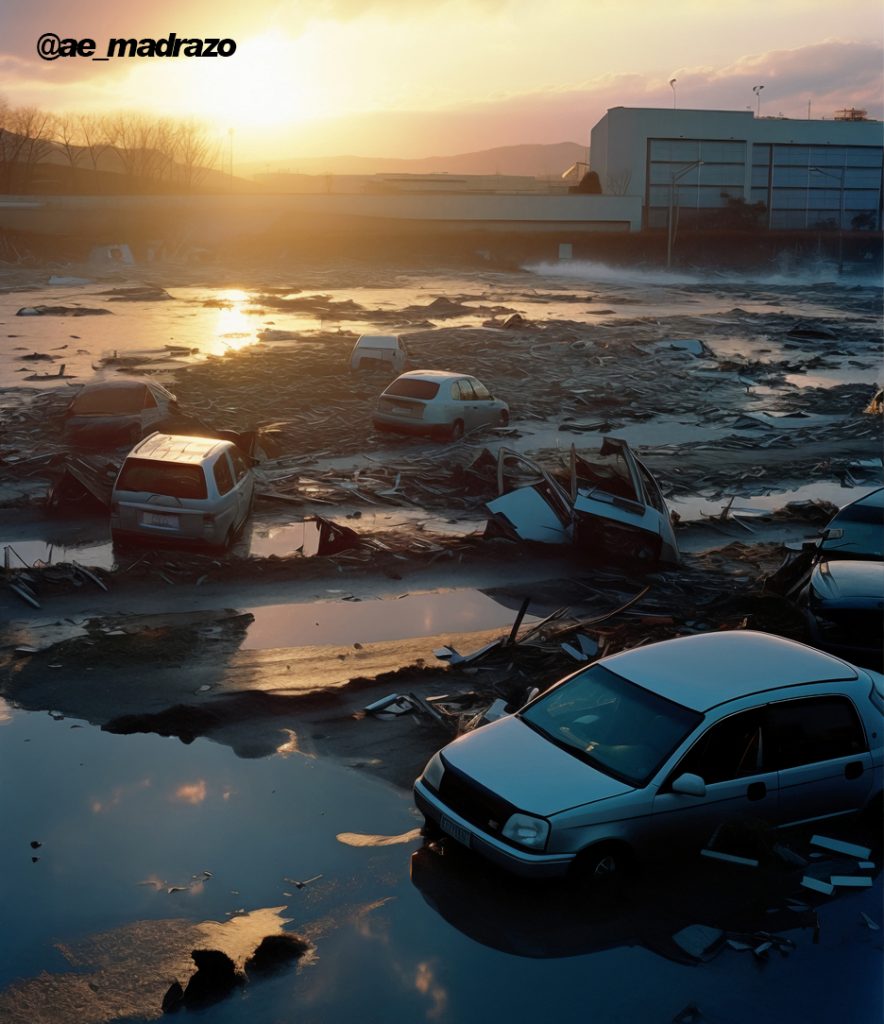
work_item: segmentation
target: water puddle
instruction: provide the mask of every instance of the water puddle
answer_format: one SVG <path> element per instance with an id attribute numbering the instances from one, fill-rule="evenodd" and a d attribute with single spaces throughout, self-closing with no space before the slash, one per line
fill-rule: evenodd
<path id="1" fill-rule="evenodd" d="M 872 484 L 845 488 L 835 481 L 816 481 L 792 489 L 754 494 L 745 492 L 735 497 L 730 510 L 741 518 L 766 515 L 781 509 L 790 502 L 823 501 L 841 507 L 861 497 L 875 488 Z M 666 499 L 670 509 L 677 512 L 683 521 L 687 522 L 720 515 L 732 498 L 728 492 L 715 497 L 693 496 Z"/>
<path id="2" fill-rule="evenodd" d="M 18 569 L 76 562 L 82 565 L 111 571 L 116 563 L 112 545 L 109 539 L 102 543 L 64 543 L 60 544 L 38 539 L 17 539 L 13 542 L 0 540 L 0 547 L 3 553 L 3 566 L 7 569 Z"/>
<path id="3" fill-rule="evenodd" d="M 243 651 L 296 647 L 368 645 L 415 638 L 480 632 L 510 626 L 514 619 L 514 611 L 476 590 L 455 590 L 403 595 L 399 598 L 359 600 L 343 589 L 326 590 L 330 600 L 303 604 L 266 605 L 243 609 L 254 616 L 242 646 Z M 536 621 L 535 617 L 527 615 L 524 622 Z"/>

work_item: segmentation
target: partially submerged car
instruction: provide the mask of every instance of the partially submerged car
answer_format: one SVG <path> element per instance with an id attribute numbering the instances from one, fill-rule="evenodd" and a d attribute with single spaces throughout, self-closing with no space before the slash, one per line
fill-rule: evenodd
<path id="1" fill-rule="evenodd" d="M 762 633 L 732 630 L 660 642 L 607 657 L 563 680 L 516 712 L 462 736 L 435 754 L 414 786 L 414 796 L 430 834 L 448 836 L 508 870 L 527 877 L 549 877 L 574 872 L 592 881 L 617 872 L 650 849 L 704 848 L 720 825 L 748 818 L 780 827 L 837 817 L 878 805 L 884 778 L 884 677 L 803 645 Z"/>
<path id="2" fill-rule="evenodd" d="M 858 559 L 822 561 L 814 566 L 807 584 L 799 597 L 799 603 L 805 613 L 811 642 L 817 647 L 880 671 L 884 660 L 884 562 Z"/>
<path id="3" fill-rule="evenodd" d="M 102 381 L 85 385 L 73 399 L 65 413 L 64 431 L 66 438 L 75 443 L 90 446 L 115 446 L 133 444 L 156 429 L 176 410 L 176 396 L 156 382 L 122 378 L 117 380 Z"/>
<path id="4" fill-rule="evenodd" d="M 625 440 L 605 436 L 597 457 L 591 460 L 580 457 L 572 445 L 570 461 L 570 487 L 566 487 L 538 464 L 513 451 L 501 449 L 498 458 L 498 488 L 501 496 L 486 504 L 497 527 L 505 534 L 523 540 L 557 544 L 573 544 L 588 553 L 653 565 L 660 563 L 678 564 L 679 553 L 669 511 L 656 480 L 634 454 Z M 529 473 L 530 482 L 521 486 L 507 488 L 507 468 Z"/>
<path id="5" fill-rule="evenodd" d="M 362 335 L 357 340 L 351 353 L 350 364 L 351 370 L 374 370 L 385 369 L 394 373 L 400 373 L 405 370 L 408 357 L 408 351 L 404 339 L 397 335 Z"/>
<path id="6" fill-rule="evenodd" d="M 428 370 L 415 370 L 402 374 L 386 388 L 379 398 L 373 418 L 373 425 L 377 430 L 445 437 L 456 441 L 467 432 L 490 426 L 506 426 L 509 421 L 509 409 L 507 403 L 494 397 L 487 387 L 474 377 L 446 371 Z"/>
<path id="7" fill-rule="evenodd" d="M 111 530 L 114 538 L 189 541 L 215 546 L 227 547 L 248 518 L 253 504 L 255 485 L 254 474 L 244 453 L 230 440 L 154 433 L 132 449 L 119 472 L 111 497 Z"/>
<path id="8" fill-rule="evenodd" d="M 831 561 L 837 559 L 884 559 L 884 487 L 881 487 L 846 505 L 833 517 L 823 532 L 818 546 L 819 558 Z"/>

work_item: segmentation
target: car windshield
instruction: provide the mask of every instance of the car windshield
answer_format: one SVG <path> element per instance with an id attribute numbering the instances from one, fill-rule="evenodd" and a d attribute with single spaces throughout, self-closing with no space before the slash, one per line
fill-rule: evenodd
<path id="1" fill-rule="evenodd" d="M 439 390 L 439 383 L 415 378 L 399 378 L 387 387 L 384 396 L 392 396 L 405 397 L 423 400 L 431 400 L 436 396 Z"/>
<path id="2" fill-rule="evenodd" d="M 187 499 L 205 499 L 207 495 L 206 481 L 201 467 L 189 464 L 165 463 L 144 459 L 130 458 L 126 461 L 115 486 L 118 491 L 146 492 L 171 497 Z"/>
<path id="3" fill-rule="evenodd" d="M 98 389 L 81 392 L 72 402 L 71 411 L 72 415 L 121 415 L 139 413 L 144 403 L 144 388 L 124 388 L 112 387 L 104 389 Z"/>
<path id="4" fill-rule="evenodd" d="M 645 784 L 673 750 L 702 719 L 701 715 L 636 685 L 596 664 L 548 693 L 520 714 L 521 719 L 533 729 L 570 753 L 612 776 L 637 786 Z"/>

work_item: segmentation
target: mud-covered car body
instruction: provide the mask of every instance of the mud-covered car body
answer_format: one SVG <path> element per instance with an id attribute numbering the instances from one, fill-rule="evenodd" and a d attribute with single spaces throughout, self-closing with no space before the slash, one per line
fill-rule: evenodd
<path id="1" fill-rule="evenodd" d="M 751 818 L 778 827 L 825 820 L 861 810 L 881 796 L 884 755 L 884 677 L 797 643 L 760 633 L 734 631 L 679 638 L 614 655 L 568 677 L 517 712 L 462 736 L 436 754 L 415 784 L 415 801 L 430 825 L 508 870 L 531 878 L 561 875 L 572 869 L 640 857 L 646 850 L 702 849 L 720 824 Z"/>
<path id="2" fill-rule="evenodd" d="M 134 443 L 158 428 L 176 408 L 176 396 L 156 382 L 133 379 L 119 379 L 86 384 L 72 400 L 64 415 L 64 435 L 72 443 L 87 446 L 117 446 Z"/>

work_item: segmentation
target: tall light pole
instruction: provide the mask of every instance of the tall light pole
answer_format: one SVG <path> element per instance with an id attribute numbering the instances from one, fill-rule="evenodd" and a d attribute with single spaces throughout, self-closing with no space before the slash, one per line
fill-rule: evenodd
<path id="1" fill-rule="evenodd" d="M 673 110 L 677 109 L 677 101 L 676 88 L 677 79 L 673 77 L 669 82 L 673 95 Z"/>
<path id="2" fill-rule="evenodd" d="M 673 198 L 677 195 L 677 182 L 687 174 L 703 165 L 703 160 L 696 160 L 671 174 L 669 196 L 669 203 L 667 227 L 667 259 L 666 264 L 667 268 L 671 267 L 672 250 L 674 241 L 673 207 L 678 207 Z"/>
<path id="3" fill-rule="evenodd" d="M 756 117 L 760 117 L 760 108 L 761 92 L 765 86 L 761 84 L 754 86 L 752 90 L 756 97 Z"/>
<path id="4" fill-rule="evenodd" d="M 810 172 L 815 173 L 833 178 L 839 182 L 839 210 L 838 233 L 838 275 L 843 274 L 843 235 L 845 167 L 826 170 L 812 165 Z"/>

